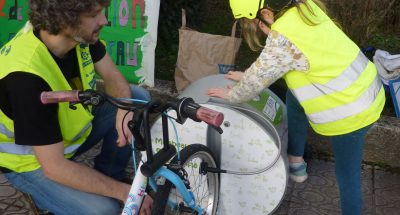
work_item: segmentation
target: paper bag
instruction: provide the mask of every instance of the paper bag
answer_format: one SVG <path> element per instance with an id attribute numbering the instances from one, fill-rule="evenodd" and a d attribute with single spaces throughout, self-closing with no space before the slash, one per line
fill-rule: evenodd
<path id="1" fill-rule="evenodd" d="M 175 73 L 175 79 L 176 87 L 179 92 L 185 89 L 186 86 L 195 81 L 206 76 L 222 73 L 226 73 L 227 68 L 233 69 L 236 55 L 239 49 L 242 39 L 235 37 L 236 29 L 236 22 L 233 24 L 231 36 L 217 35 L 199 32 L 186 27 L 186 17 L 185 10 L 182 8 L 182 26 L 179 30 L 179 47 Z"/>

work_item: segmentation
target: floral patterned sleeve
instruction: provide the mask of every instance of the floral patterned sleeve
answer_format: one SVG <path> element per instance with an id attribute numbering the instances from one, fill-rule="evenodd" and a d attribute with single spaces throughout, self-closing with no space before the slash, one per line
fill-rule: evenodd
<path id="1" fill-rule="evenodd" d="M 231 102 L 238 103 L 250 100 L 255 97 L 264 89 L 283 76 L 288 72 L 293 70 L 302 71 L 307 71 L 309 67 L 308 61 L 304 54 L 292 43 L 287 38 L 275 31 L 271 31 L 268 36 L 265 46 L 257 60 L 246 70 L 241 80 L 230 90 L 228 100 Z"/>

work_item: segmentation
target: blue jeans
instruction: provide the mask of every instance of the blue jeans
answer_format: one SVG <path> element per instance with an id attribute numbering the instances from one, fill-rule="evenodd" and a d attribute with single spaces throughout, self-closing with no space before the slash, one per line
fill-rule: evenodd
<path id="1" fill-rule="evenodd" d="M 363 153 L 364 139 L 366 134 L 371 126 L 371 125 L 346 134 L 329 137 L 331 142 L 335 159 L 335 167 L 336 179 L 339 187 L 341 208 L 343 215 L 357 215 L 361 214 L 363 205 L 362 201 L 361 180 L 361 166 Z M 303 156 L 307 137 L 307 131 L 310 126 L 303 109 L 300 105 L 298 101 L 288 89 L 286 96 L 286 101 L 288 117 L 288 154 L 294 156 Z"/>
<path id="2" fill-rule="evenodd" d="M 48 179 L 40 169 L 34 171 L 22 173 L 5 173 L 6 177 L 14 187 L 23 192 L 30 194 L 38 208 L 42 210 L 47 210 L 57 215 L 79 215 L 83 214 L 88 215 L 118 214 L 120 209 L 119 203 L 116 199 L 89 193 L 82 192 L 63 185 Z M 95 157 L 94 164 L 94 168 L 106 175 L 110 176 L 117 180 L 121 180 L 125 175 L 125 169 L 129 161 L 132 151 L 131 146 L 126 146 L 121 148 L 116 146 L 117 133 L 115 127 L 115 118 L 116 108 L 105 102 L 104 104 L 93 108 L 93 112 L 94 118 L 92 122 L 92 130 L 89 136 L 76 153 L 77 155 L 85 152 L 97 144 L 103 139 L 103 143 L 100 154 Z M 150 100 L 150 94 L 142 88 L 135 86 L 132 89 L 134 99 Z"/>

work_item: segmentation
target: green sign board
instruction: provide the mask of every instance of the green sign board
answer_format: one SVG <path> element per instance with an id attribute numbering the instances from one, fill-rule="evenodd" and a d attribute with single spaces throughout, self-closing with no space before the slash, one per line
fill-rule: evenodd
<path id="1" fill-rule="evenodd" d="M 150 87 L 153 83 L 154 63 L 154 54 L 143 54 L 146 53 L 154 53 L 156 33 L 156 28 L 153 27 L 157 25 L 158 18 L 159 0 L 111 0 L 110 5 L 103 10 L 108 20 L 108 24 L 103 28 L 100 34 L 100 39 L 105 42 L 107 51 L 121 72 L 130 83 L 135 83 L 146 82 Z M 29 9 L 27 0 L 0 0 L 0 24 L 1 28 L 0 35 L 0 47 L 12 38 L 20 28 L 24 26 L 28 18 Z M 145 39 L 150 33 L 152 40 Z M 146 41 L 146 45 L 142 45 L 143 41 Z"/>

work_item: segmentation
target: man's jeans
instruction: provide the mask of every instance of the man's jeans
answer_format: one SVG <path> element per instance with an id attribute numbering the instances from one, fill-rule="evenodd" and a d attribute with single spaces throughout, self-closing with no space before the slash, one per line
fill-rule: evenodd
<path id="1" fill-rule="evenodd" d="M 363 153 L 364 139 L 367 132 L 371 126 L 365 127 L 347 134 L 339 135 L 330 137 L 335 159 L 335 168 L 336 178 L 339 186 L 341 207 L 343 215 L 360 215 L 362 210 L 361 172 L 361 165 Z M 307 137 L 307 131 L 309 127 L 309 124 L 303 109 L 297 100 L 289 90 L 288 91 L 286 97 L 286 101 L 288 116 L 288 154 L 295 156 L 303 156 Z"/>
<path id="2" fill-rule="evenodd" d="M 83 192 L 70 188 L 48 179 L 40 169 L 31 172 L 19 173 L 12 172 L 5 174 L 6 178 L 20 191 L 30 194 L 38 208 L 42 210 L 47 210 L 57 215 L 89 215 L 118 214 L 120 207 L 118 201 L 112 198 L 102 196 Z M 126 146 L 121 148 L 116 146 L 117 133 L 115 127 L 115 118 L 116 108 L 105 102 L 104 104 L 93 108 L 94 118 L 92 122 L 92 130 L 88 138 L 85 142 L 78 150 L 77 155 L 85 152 L 97 144 L 103 139 L 103 143 L 100 154 L 96 156 L 94 163 L 94 168 L 101 172 L 118 180 L 122 179 L 125 175 L 125 169 L 132 153 L 131 146 Z M 142 88 L 134 86 L 132 89 L 134 98 L 148 101 L 150 98 L 150 94 Z"/>

